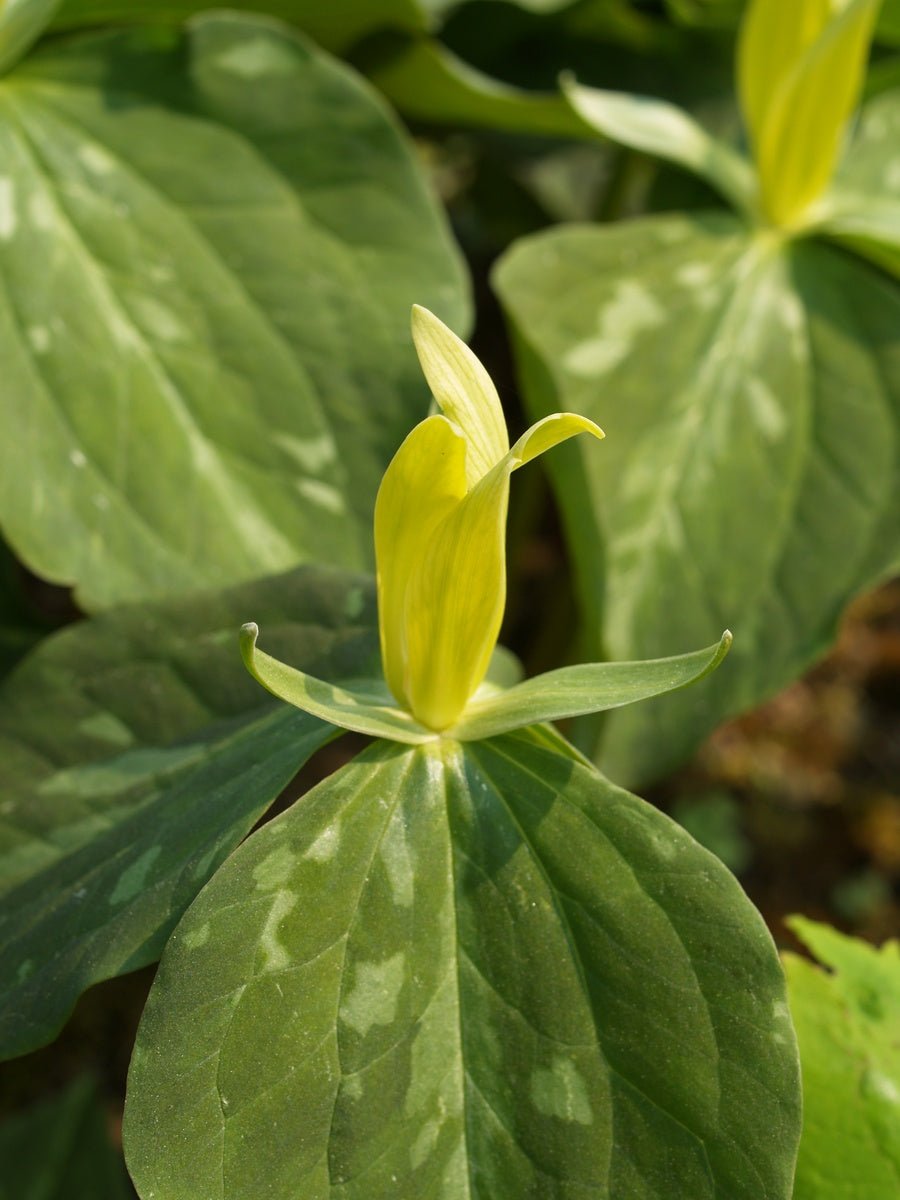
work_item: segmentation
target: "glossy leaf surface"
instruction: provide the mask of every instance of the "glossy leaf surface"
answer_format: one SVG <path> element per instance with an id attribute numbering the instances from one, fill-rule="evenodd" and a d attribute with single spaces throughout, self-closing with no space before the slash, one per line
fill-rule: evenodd
<path id="1" fill-rule="evenodd" d="M 374 601 L 367 584 L 358 578 L 305 568 L 286 577 L 188 601 L 120 610 L 73 628 L 51 639 L 5 681 L 0 698 L 0 1057 L 21 1053 L 51 1038 L 80 994 L 89 984 L 154 961 L 178 918 L 222 860 L 246 834 L 311 753 L 334 735 L 332 728 L 271 700 L 245 672 L 239 656 L 237 631 L 248 610 L 265 613 L 280 652 L 334 677 L 366 669 L 377 655 Z"/>
<path id="2" fill-rule="evenodd" d="M 368 84 L 279 24 L 223 14 L 197 18 L 183 31 L 146 29 L 54 42 L 19 65 L 0 90 L 0 356 L 4 363 L 0 416 L 21 433 L 0 447 L 0 525 L 21 558 L 46 578 L 75 583 L 86 606 L 234 583 L 311 560 L 356 567 L 371 563 L 371 518 L 378 481 L 395 448 L 428 404 L 406 328 L 412 301 L 426 302 L 462 328 L 466 322 L 462 268 L 404 137 Z M 50 264 L 36 278 L 34 263 Z"/>
<path id="3" fill-rule="evenodd" d="M 796 1054 L 777 956 L 761 920 L 727 871 L 662 814 L 578 764 L 540 731 L 528 731 L 491 742 L 410 748 L 376 745 L 255 834 L 219 871 L 173 934 L 142 1021 L 130 1075 L 125 1140 L 130 1169 L 144 1200 L 238 1199 L 265 1191 L 270 1200 L 378 1200 L 396 1196 L 453 1200 L 518 1200 L 525 1196 L 788 1200 L 799 1118 Z"/>
<path id="4" fill-rule="evenodd" d="M 809 240 L 793 244 L 752 232 L 734 217 L 712 216 L 647 218 L 610 229 L 572 226 L 521 242 L 502 262 L 495 278 L 516 335 L 522 381 L 533 416 L 564 406 L 600 421 L 607 433 L 602 464 L 588 466 L 581 447 L 552 464 L 577 563 L 590 633 L 612 659 L 650 658 L 711 640 L 725 626 L 736 632 L 728 662 L 700 689 L 611 715 L 601 758 L 613 778 L 631 782 L 671 769 L 723 718 L 757 703 L 800 673 L 828 646 L 843 608 L 855 593 L 885 575 L 900 557 L 900 501 L 897 478 L 900 410 L 900 292 L 887 276 L 845 252 Z"/>
<path id="5" fill-rule="evenodd" d="M 58 1095 L 0 1121 L 0 1200 L 133 1200 L 134 1194 L 128 1182 L 120 1150 L 114 1147 L 109 1135 L 107 1118 L 93 1082 L 87 1078 L 79 1078 Z"/>
<path id="6" fill-rule="evenodd" d="M 900 1048 L 897 1033 L 900 1028 L 900 944 L 889 941 L 880 950 L 826 926 L 795 917 L 788 923 L 821 963 L 822 968 L 793 954 L 785 955 L 791 1008 L 799 1042 L 803 1069 L 804 1123 L 793 1200 L 845 1200 L 850 1196 L 865 1200 L 886 1200 L 896 1194 L 900 1180 Z"/>

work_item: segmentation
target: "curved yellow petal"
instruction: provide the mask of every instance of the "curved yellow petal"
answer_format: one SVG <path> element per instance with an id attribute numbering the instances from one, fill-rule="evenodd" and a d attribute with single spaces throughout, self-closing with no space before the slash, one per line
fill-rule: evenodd
<path id="1" fill-rule="evenodd" d="M 442 730 L 453 725 L 484 678 L 500 630 L 506 598 L 505 533 L 510 473 L 554 446 L 584 431 L 601 438 L 603 434 L 593 422 L 572 414 L 556 414 L 534 425 L 484 478 L 433 528 L 424 553 L 409 578 L 406 606 L 406 643 L 409 659 L 407 702 L 415 718 L 431 729 Z"/>
<path id="2" fill-rule="evenodd" d="M 738 63 L 742 105 L 753 143 L 760 181 L 760 197 L 763 214 L 778 227 L 792 227 L 828 186 L 842 149 L 846 126 L 858 102 L 880 0 L 753 0 L 741 35 Z"/>
<path id="3" fill-rule="evenodd" d="M 398 702 L 410 707 L 407 676 L 409 667 L 406 621 L 406 598 L 411 574 L 423 556 L 436 528 L 466 495 L 466 444 L 464 438 L 445 417 L 438 415 L 427 419 L 414 428 L 401 445 L 383 477 L 376 500 L 374 524 L 380 637 L 383 665 L 388 685 Z"/>
<path id="4" fill-rule="evenodd" d="M 488 373 L 469 347 L 427 309 L 414 304 L 412 311 L 412 331 L 414 343 L 425 377 L 442 412 L 459 428 L 468 445 L 466 468 L 468 483 L 471 488 L 496 465 L 509 449 L 508 435 L 500 400 Z"/>

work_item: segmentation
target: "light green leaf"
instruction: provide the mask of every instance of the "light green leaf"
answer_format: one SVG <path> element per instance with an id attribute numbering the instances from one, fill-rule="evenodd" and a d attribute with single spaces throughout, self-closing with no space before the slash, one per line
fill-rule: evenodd
<path id="1" fill-rule="evenodd" d="M 0 0 L 0 76 L 4 75 L 29 49 L 52 19 L 61 0 Z"/>
<path id="2" fill-rule="evenodd" d="M 319 0 L 230 0 L 227 9 L 278 17 L 295 24 L 328 50 L 338 53 L 348 50 L 365 35 L 384 28 L 411 31 L 421 30 L 426 25 L 426 15 L 422 5 L 413 0 L 328 0 L 327 4 Z M 212 0 L 63 0 L 54 23 L 54 29 L 68 30 L 105 24 L 180 22 L 198 13 L 225 6 Z"/>
<path id="3" fill-rule="evenodd" d="M 470 703 L 452 733 L 458 740 L 467 741 L 489 738 L 524 726 L 609 710 L 686 687 L 704 678 L 719 666 L 731 646 L 731 634 L 726 632 L 718 644 L 701 651 L 661 660 L 636 662 L 578 664 L 542 674 L 517 685 L 510 690 Z"/>
<path id="4" fill-rule="evenodd" d="M 900 89 L 893 89 L 874 98 L 864 109 L 842 168 L 831 191 L 823 203 L 820 221 L 823 232 L 868 257 L 900 278 Z"/>
<path id="5" fill-rule="evenodd" d="M 725 626 L 735 630 L 735 647 L 724 666 L 698 690 L 613 713 L 606 724 L 602 760 L 612 777 L 631 783 L 662 773 L 682 760 L 725 717 L 755 705 L 802 672 L 828 646 L 844 606 L 861 589 L 883 577 L 899 559 L 900 291 L 886 276 L 842 252 L 812 241 L 789 243 L 752 232 L 730 216 L 650 217 L 611 228 L 568 227 L 521 242 L 502 260 L 495 279 L 515 333 L 522 381 L 533 417 L 563 406 L 598 420 L 607 432 L 602 464 L 590 463 L 577 446 L 551 464 L 576 561 L 589 639 L 611 659 L 652 658 L 711 640 Z"/>
<path id="6" fill-rule="evenodd" d="M 897 1035 L 900 1024 L 900 944 L 888 941 L 880 950 L 823 925 L 796 916 L 787 923 L 828 970 L 823 969 L 793 954 L 784 954 L 791 1008 L 799 1042 L 803 1072 L 804 1124 L 798 1161 L 794 1200 L 890 1200 L 900 1189 L 900 1046 Z"/>
<path id="7" fill-rule="evenodd" d="M 407 331 L 410 304 L 425 302 L 451 322 L 466 325 L 463 270 L 408 143 L 365 82 L 275 23 L 222 14 L 195 19 L 183 32 L 144 29 L 52 43 L 6 78 L 0 97 L 0 356 L 4 364 L 0 414 L 11 431 L 0 447 L 0 523 L 16 552 L 41 575 L 76 584 L 81 603 L 94 608 L 120 600 L 229 584 L 314 559 L 352 567 L 370 564 L 373 499 L 385 465 L 428 401 Z"/>
<path id="8" fill-rule="evenodd" d="M 368 669 L 378 654 L 373 592 L 367 580 L 306 567 L 285 577 L 185 601 L 119 610 L 77 626 L 45 642 L 0 689 L 0 1057 L 25 1052 L 54 1036 L 80 993 L 91 984 L 153 961 L 182 912 L 221 862 L 252 827 L 312 752 L 334 736 L 333 728 L 272 702 L 244 670 L 238 651 L 239 622 L 251 611 L 263 614 L 279 651 L 336 678 Z"/>
<path id="9" fill-rule="evenodd" d="M 486 742 L 410 748 L 376 745 L 254 835 L 213 878 L 172 936 L 145 1011 L 131 1068 L 124 1138 L 129 1167 L 144 1200 L 240 1200 L 263 1193 L 271 1200 L 381 1200 L 390 1197 L 509 1200 L 545 1196 L 640 1200 L 788 1200 L 799 1125 L 799 1073 L 781 972 L 770 936 L 731 875 L 666 817 L 559 751 L 538 731 Z"/>
<path id="10" fill-rule="evenodd" d="M 459 124 L 517 133 L 570 138 L 592 138 L 593 130 L 566 101 L 562 94 L 531 92 L 498 81 L 471 67 L 437 42 L 423 39 L 400 44 L 389 56 L 379 58 L 367 70 L 368 77 L 404 115 L 411 119 L 439 123 Z"/>
<path id="11" fill-rule="evenodd" d="M 129 1200 L 134 1194 L 129 1186 L 121 1153 L 112 1144 L 108 1130 L 108 1121 L 93 1081 L 82 1076 L 57 1096 L 0 1121 L 0 1200 Z"/>
<path id="12" fill-rule="evenodd" d="M 713 137 L 684 110 L 668 102 L 650 97 L 581 86 L 571 79 L 563 78 L 563 91 L 573 109 L 584 121 L 603 135 L 618 143 L 647 154 L 660 157 L 701 176 L 739 209 L 749 214 L 755 207 L 756 183 L 751 163 L 727 144 Z"/>

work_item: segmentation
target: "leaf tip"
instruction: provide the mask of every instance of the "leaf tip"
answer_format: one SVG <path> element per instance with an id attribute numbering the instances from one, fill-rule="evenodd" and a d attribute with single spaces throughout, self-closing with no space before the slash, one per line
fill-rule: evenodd
<path id="1" fill-rule="evenodd" d="M 259 626 L 254 622 L 247 622 L 241 626 L 239 637 L 241 656 L 248 669 L 253 673 L 253 658 L 259 633 Z"/>

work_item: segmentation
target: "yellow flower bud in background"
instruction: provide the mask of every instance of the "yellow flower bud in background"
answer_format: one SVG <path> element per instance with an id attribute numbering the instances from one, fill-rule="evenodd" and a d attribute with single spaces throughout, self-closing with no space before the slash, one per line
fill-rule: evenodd
<path id="1" fill-rule="evenodd" d="M 759 200 L 762 216 L 776 227 L 789 229 L 802 223 L 806 212 L 828 187 L 842 152 L 847 124 L 857 105 L 863 83 L 871 40 L 881 0 L 751 0 L 742 27 L 738 49 L 738 80 L 740 100 L 759 175 Z"/>
<path id="2" fill-rule="evenodd" d="M 487 372 L 469 348 L 428 310 L 415 306 L 412 319 L 413 337 L 421 365 L 442 414 L 425 419 L 409 433 L 386 471 L 376 500 L 375 533 L 380 639 L 385 678 L 396 700 L 425 727 L 439 731 L 454 724 L 483 680 L 499 634 L 506 596 L 505 535 L 510 476 L 515 469 L 581 431 L 604 437 L 593 421 L 571 414 L 554 414 L 535 424 L 510 448 L 500 400 Z"/>

